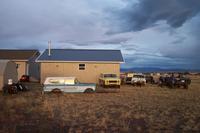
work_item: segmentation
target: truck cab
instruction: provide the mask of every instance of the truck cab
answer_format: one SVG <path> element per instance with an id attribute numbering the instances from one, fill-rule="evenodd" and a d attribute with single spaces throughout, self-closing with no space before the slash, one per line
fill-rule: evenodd
<path id="1" fill-rule="evenodd" d="M 133 78 L 132 76 L 131 84 L 134 85 L 145 85 L 146 84 L 146 80 L 144 75 L 142 74 L 134 74 Z"/>
<path id="2" fill-rule="evenodd" d="M 115 87 L 120 88 L 121 82 L 120 78 L 115 74 L 109 73 L 102 73 L 100 76 L 99 81 L 99 85 L 105 87 Z"/>

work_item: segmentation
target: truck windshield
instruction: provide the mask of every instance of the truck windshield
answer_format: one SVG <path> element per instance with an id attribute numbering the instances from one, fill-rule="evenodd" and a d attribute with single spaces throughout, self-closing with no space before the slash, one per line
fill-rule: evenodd
<path id="1" fill-rule="evenodd" d="M 105 79 L 107 77 L 112 77 L 116 78 L 118 76 L 115 74 L 104 74 Z"/>
<path id="2" fill-rule="evenodd" d="M 139 78 L 144 78 L 144 76 L 142 75 L 135 75 L 132 77 Z"/>

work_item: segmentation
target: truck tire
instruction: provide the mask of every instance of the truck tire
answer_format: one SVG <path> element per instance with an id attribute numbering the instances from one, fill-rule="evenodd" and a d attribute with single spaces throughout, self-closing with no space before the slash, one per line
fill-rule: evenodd
<path id="1" fill-rule="evenodd" d="M 93 90 L 94 89 L 88 88 L 83 92 L 86 93 L 93 93 L 95 91 Z"/>
<path id="2" fill-rule="evenodd" d="M 53 93 L 62 93 L 62 91 L 60 89 L 56 88 L 51 91 Z"/>
<path id="3" fill-rule="evenodd" d="M 185 84 L 184 87 L 184 89 L 188 89 L 188 84 Z"/>

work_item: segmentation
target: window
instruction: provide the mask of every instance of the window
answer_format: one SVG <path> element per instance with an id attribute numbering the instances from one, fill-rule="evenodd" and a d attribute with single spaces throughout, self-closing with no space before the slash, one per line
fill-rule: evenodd
<path id="1" fill-rule="evenodd" d="M 85 64 L 79 64 L 79 70 L 85 70 Z"/>

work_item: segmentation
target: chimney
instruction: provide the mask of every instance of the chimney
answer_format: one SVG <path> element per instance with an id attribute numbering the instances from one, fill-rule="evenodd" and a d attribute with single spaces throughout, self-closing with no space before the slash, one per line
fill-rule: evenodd
<path id="1" fill-rule="evenodd" d="M 51 41 L 48 41 L 48 56 L 51 56 Z"/>

